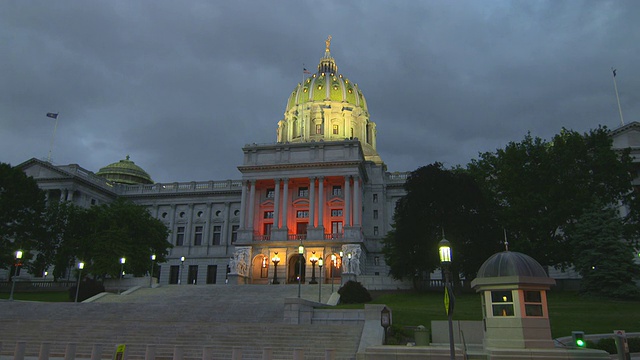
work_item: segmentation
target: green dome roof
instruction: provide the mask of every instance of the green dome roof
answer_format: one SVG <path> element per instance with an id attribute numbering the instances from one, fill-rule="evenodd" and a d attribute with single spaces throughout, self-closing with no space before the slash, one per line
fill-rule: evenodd
<path id="1" fill-rule="evenodd" d="M 320 102 L 328 100 L 347 103 L 362 108 L 366 113 L 368 111 L 365 99 L 361 91 L 358 86 L 337 72 L 338 69 L 334 59 L 331 55 L 327 44 L 326 50 L 317 67 L 317 72 L 304 79 L 303 83 L 299 83 L 292 92 L 287 103 L 286 112 L 298 105 L 310 102 Z"/>
<path id="2" fill-rule="evenodd" d="M 133 185 L 138 184 L 153 184 L 153 181 L 147 172 L 128 159 L 130 158 L 127 154 L 126 159 L 113 163 L 102 168 L 97 173 L 97 175 L 106 178 L 106 179 L 117 183 Z"/>

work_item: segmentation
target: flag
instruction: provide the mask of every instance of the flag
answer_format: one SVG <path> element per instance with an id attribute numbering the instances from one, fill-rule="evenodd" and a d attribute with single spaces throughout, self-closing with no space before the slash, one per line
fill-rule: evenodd
<path id="1" fill-rule="evenodd" d="M 616 77 L 616 73 L 617 69 L 612 69 L 613 73 L 613 77 Z"/>
<path id="2" fill-rule="evenodd" d="M 303 68 L 303 73 L 306 74 L 311 74 L 311 72 L 305 68 Z"/>
<path id="3" fill-rule="evenodd" d="M 58 115 L 58 113 L 47 113 L 46 116 L 50 118 L 57 119 Z"/>

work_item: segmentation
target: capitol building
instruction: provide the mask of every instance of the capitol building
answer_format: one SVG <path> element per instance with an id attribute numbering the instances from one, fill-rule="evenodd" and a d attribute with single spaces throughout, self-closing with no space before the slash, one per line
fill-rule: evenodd
<path id="1" fill-rule="evenodd" d="M 371 120 L 364 94 L 357 85 L 338 71 L 337 63 L 330 54 L 330 37 L 315 72 L 311 73 L 288 94 L 283 118 L 277 122 L 275 143 L 245 145 L 243 163 L 237 167 L 242 175 L 238 180 L 168 183 L 154 183 L 151 176 L 127 157 L 94 173 L 75 164 L 59 166 L 34 158 L 18 165 L 28 176 L 32 176 L 45 193 L 48 202 L 69 202 L 82 207 L 109 203 L 118 198 L 124 198 L 145 207 L 170 230 L 169 241 L 173 246 L 165 263 L 160 264 L 159 284 L 241 284 L 298 283 L 298 276 L 305 283 L 319 281 L 339 284 L 344 276 L 355 279 L 371 289 L 405 287 L 389 277 L 382 252 L 382 239 L 390 229 L 396 202 L 405 194 L 403 186 L 408 173 L 389 173 L 376 148 L 376 124 Z M 321 270 L 317 265 L 320 258 L 324 265 Z"/>

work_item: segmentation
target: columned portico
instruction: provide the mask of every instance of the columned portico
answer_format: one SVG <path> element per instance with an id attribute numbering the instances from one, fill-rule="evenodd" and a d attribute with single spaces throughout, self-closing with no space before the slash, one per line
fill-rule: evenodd
<path id="1" fill-rule="evenodd" d="M 324 233 L 324 224 L 323 220 L 324 210 L 326 202 L 324 196 L 324 178 L 325 177 L 322 176 L 318 177 L 318 188 L 319 186 L 318 195 L 318 223 L 317 227 L 321 230 L 321 233 Z"/>
<path id="2" fill-rule="evenodd" d="M 315 183 L 316 177 L 312 177 L 308 180 L 310 180 L 309 189 L 309 227 L 313 229 L 314 227 L 315 229 L 315 211 L 314 213 L 315 207 Z"/>
<path id="3" fill-rule="evenodd" d="M 362 208 L 361 203 L 361 197 L 360 188 L 359 181 L 360 183 L 359 177 L 354 176 L 353 180 L 354 182 L 354 196 L 353 227 L 357 227 L 361 225 L 361 212 Z"/>
<path id="4" fill-rule="evenodd" d="M 247 230 L 253 230 L 254 226 L 255 212 L 254 214 L 255 206 L 255 199 L 256 185 L 256 181 L 251 179 L 250 183 L 249 202 L 248 220 L 247 225 Z"/>
<path id="5" fill-rule="evenodd" d="M 276 179 L 275 182 L 274 208 L 274 223 L 273 228 L 276 229 L 280 229 L 280 224 L 279 220 L 280 214 L 279 208 L 280 202 L 280 179 Z M 285 202 L 284 206 L 288 205 Z M 266 234 L 264 235 L 268 235 L 270 234 Z"/>

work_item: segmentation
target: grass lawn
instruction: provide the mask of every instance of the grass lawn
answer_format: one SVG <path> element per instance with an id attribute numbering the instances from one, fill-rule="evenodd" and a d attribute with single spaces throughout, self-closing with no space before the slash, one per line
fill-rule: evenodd
<path id="1" fill-rule="evenodd" d="M 640 332 L 640 301 L 619 301 L 597 298 L 582 297 L 573 292 L 555 292 L 551 291 L 548 295 L 549 310 L 552 336 L 557 337 L 570 336 L 572 330 L 581 330 L 588 334 L 607 333 L 620 329 L 630 332 Z M 377 294 L 373 292 L 374 299 L 373 303 L 384 304 L 393 309 L 393 320 L 395 325 L 406 326 L 424 325 L 430 327 L 430 320 L 447 320 L 442 293 L 423 293 L 401 292 Z M 463 294 L 456 297 L 453 320 L 482 320 L 482 315 L 479 294 Z"/>
<path id="2" fill-rule="evenodd" d="M 15 300 L 31 301 L 50 302 L 69 302 L 69 296 L 67 291 L 62 291 L 60 292 L 15 292 L 13 296 Z M 9 293 L 0 293 L 0 299 L 8 299 L 10 295 Z"/>

